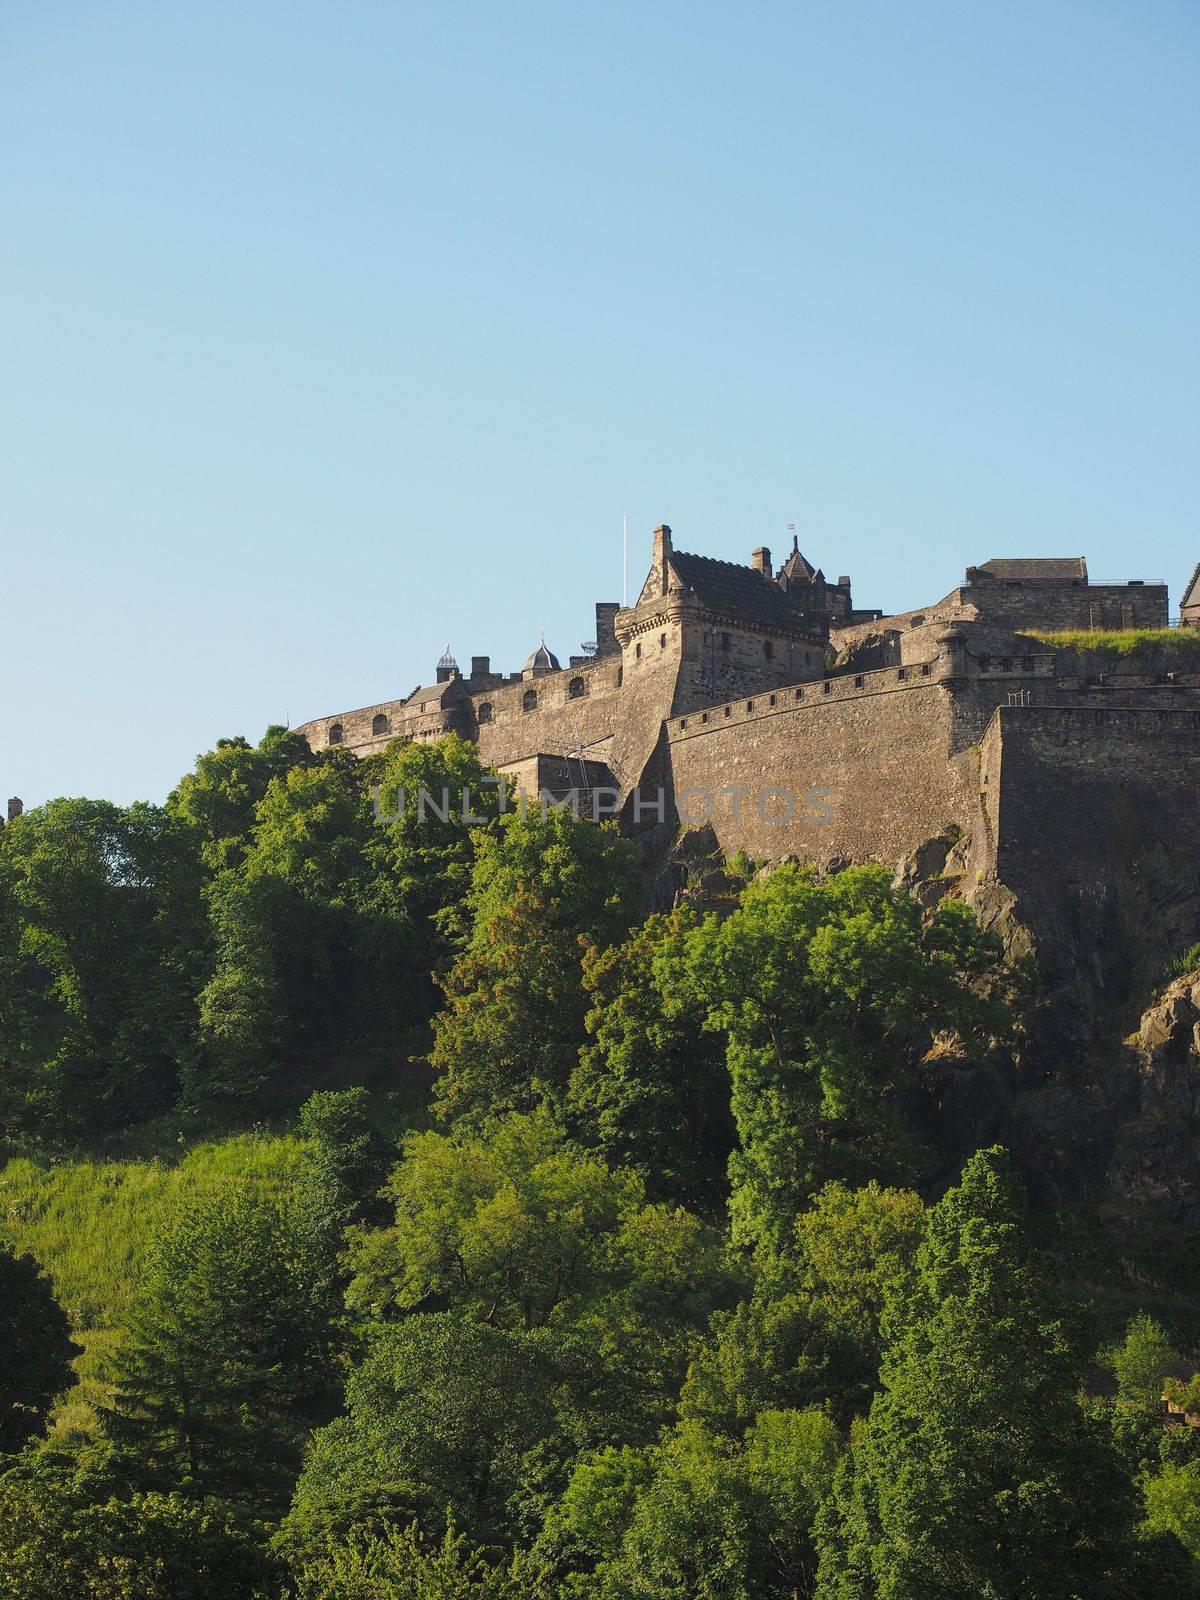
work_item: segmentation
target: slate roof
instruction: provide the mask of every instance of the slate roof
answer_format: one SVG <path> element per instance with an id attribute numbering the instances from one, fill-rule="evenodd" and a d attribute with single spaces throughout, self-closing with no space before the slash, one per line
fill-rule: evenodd
<path id="1" fill-rule="evenodd" d="M 1184 591 L 1181 604 L 1183 606 L 1200 604 L 1200 564 L 1198 564 L 1189 582 Z"/>
<path id="2" fill-rule="evenodd" d="M 1086 559 L 1082 557 L 1060 558 L 991 559 L 978 568 L 1000 581 L 1023 581 L 1067 583 L 1088 581 Z"/>
<path id="3" fill-rule="evenodd" d="M 440 705 L 447 694 L 461 687 L 461 679 L 451 679 L 446 681 L 419 687 L 406 697 L 402 703 L 410 709 L 422 707 L 428 704 L 431 709 Z"/>
<path id="4" fill-rule="evenodd" d="M 790 580 L 798 578 L 810 582 L 819 575 L 799 550 L 797 543 L 794 539 L 792 551 L 787 560 L 781 568 L 778 577 Z"/>
<path id="5" fill-rule="evenodd" d="M 784 626 L 796 626 L 798 615 L 779 586 L 757 569 L 715 559 L 673 551 L 669 561 L 674 574 L 685 587 L 695 593 L 705 608 L 726 616 L 760 622 L 776 622 Z"/>

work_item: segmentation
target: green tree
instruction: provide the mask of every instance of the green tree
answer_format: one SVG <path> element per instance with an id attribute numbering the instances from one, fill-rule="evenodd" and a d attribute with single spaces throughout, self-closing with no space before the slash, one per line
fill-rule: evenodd
<path id="1" fill-rule="evenodd" d="M 436 1019 L 431 1060 L 439 1072 L 437 1099 L 443 1116 L 469 1116 L 475 1123 L 508 1110 L 527 1110 L 541 1102 L 560 1109 L 585 1036 L 587 1001 L 581 977 L 585 940 L 601 948 L 624 935 L 636 915 L 640 881 L 634 865 L 634 847 L 612 828 L 575 820 L 564 812 L 553 811 L 545 818 L 508 812 L 491 832 L 477 832 L 471 886 L 465 902 L 466 940 L 443 982 L 448 1002 Z"/>
<path id="2" fill-rule="evenodd" d="M 913 1090 L 915 1066 L 937 1035 L 952 1035 L 976 1053 L 1012 1031 L 1013 1019 L 1007 1003 L 1014 977 L 1005 966 L 999 938 L 982 932 L 968 908 L 951 902 L 930 915 L 877 867 L 851 868 L 820 884 L 806 867 L 787 864 L 747 887 L 738 910 L 723 921 L 708 916 L 692 939 L 693 984 L 708 1001 L 708 1024 L 727 1034 L 733 1114 L 740 1142 L 730 1161 L 734 1239 L 767 1251 L 787 1249 L 796 1218 L 822 1183 L 838 1177 L 855 1181 L 909 1176 L 920 1168 L 920 1147 L 903 1115 L 904 1096 Z"/>
<path id="3" fill-rule="evenodd" d="M 560 1498 L 550 1507 L 530 1553 L 530 1571 L 536 1575 L 535 1593 L 586 1593 L 596 1568 L 609 1568 L 617 1559 L 641 1497 L 654 1480 L 659 1454 L 657 1447 L 605 1446 L 585 1455 L 575 1466 Z"/>
<path id="4" fill-rule="evenodd" d="M 464 1537 L 449 1528 L 439 1541 L 424 1540 L 415 1526 L 330 1543 L 329 1549 L 304 1561 L 295 1574 L 297 1600 L 529 1600 L 528 1591 L 513 1570 L 488 1561 L 482 1553 L 471 1548 Z"/>
<path id="5" fill-rule="evenodd" d="M 432 743 L 396 742 L 370 767 L 379 820 L 385 824 L 376 834 L 376 855 L 381 874 L 386 876 L 418 931 L 418 948 L 428 971 L 443 968 L 452 953 L 452 935 L 462 929 L 458 911 L 469 894 L 475 861 L 475 830 L 492 827 L 508 795 L 507 783 L 480 762 L 476 746 L 453 733 Z"/>
<path id="6" fill-rule="evenodd" d="M 272 778 L 256 808 L 252 840 L 235 869 L 219 873 L 207 892 L 217 952 L 213 972 L 200 997 L 199 1061 L 193 1092 L 230 1095 L 253 1093 L 289 1050 L 368 1039 L 395 1031 L 404 1012 L 402 978 L 409 936 L 405 919 L 375 895 L 372 810 L 352 758 L 343 751 Z"/>
<path id="7" fill-rule="evenodd" d="M 741 1446 L 710 1436 L 696 1423 L 683 1423 L 660 1450 L 638 1460 L 612 1455 L 581 1464 L 534 1552 L 535 1557 L 574 1555 L 583 1568 L 563 1575 L 562 1595 L 594 1596 L 609 1600 L 790 1600 L 811 1595 L 816 1563 L 812 1526 L 817 1507 L 828 1488 L 839 1453 L 837 1429 L 821 1411 L 763 1413 Z M 601 1519 L 588 1497 L 599 1492 Z"/>
<path id="8" fill-rule="evenodd" d="M 1143 1480 L 1146 1532 L 1155 1535 L 1171 1535 L 1178 1541 L 1194 1563 L 1200 1564 L 1200 1460 L 1194 1460 L 1181 1464 L 1164 1464 L 1158 1472 L 1149 1475 Z"/>
<path id="9" fill-rule="evenodd" d="M 924 1208 L 918 1196 L 907 1190 L 884 1189 L 873 1182 L 856 1191 L 834 1181 L 820 1190 L 811 1208 L 798 1217 L 789 1251 L 771 1259 L 770 1271 L 758 1273 L 751 1297 L 732 1312 L 716 1315 L 712 1337 L 693 1362 L 681 1398 L 682 1414 L 703 1419 L 708 1427 L 737 1439 L 761 1410 L 826 1404 L 845 1422 L 865 1408 L 875 1387 L 881 1347 L 879 1325 L 883 1304 L 911 1268 L 924 1230 Z"/>
<path id="10" fill-rule="evenodd" d="M 372 1123 L 368 1091 L 360 1087 L 315 1093 L 302 1105 L 296 1131 L 308 1146 L 307 1175 L 338 1238 L 353 1223 L 381 1224 L 387 1220 L 387 1206 L 380 1193 L 395 1161 L 395 1149 Z"/>
<path id="11" fill-rule="evenodd" d="M 44 1429 L 53 1401 L 76 1380 L 70 1363 L 81 1350 L 71 1339 L 68 1320 L 55 1298 L 49 1281 L 42 1275 L 37 1263 L 28 1255 L 16 1256 L 0 1247 L 0 1452 L 14 1452 Z"/>
<path id="12" fill-rule="evenodd" d="M 1186 1365 L 1162 1327 L 1143 1312 L 1130 1320 L 1122 1343 L 1100 1353 L 1100 1361 L 1112 1371 L 1116 1380 L 1116 1396 L 1090 1401 L 1094 1415 L 1107 1422 L 1130 1475 L 1136 1477 L 1154 1469 L 1162 1461 L 1179 1453 L 1169 1432 L 1164 1432 L 1161 1415 L 1164 1390 L 1171 1390 L 1177 1381 L 1173 1375 L 1183 1370 Z"/>
<path id="13" fill-rule="evenodd" d="M 702 1422 L 709 1433 L 738 1441 L 763 1411 L 774 1409 L 803 1409 L 826 1403 L 838 1418 L 849 1421 L 869 1391 L 871 1377 L 856 1341 L 821 1318 L 804 1295 L 795 1291 L 780 1292 L 776 1284 L 759 1282 L 751 1295 L 733 1310 L 713 1315 L 709 1338 L 693 1358 L 678 1404 L 683 1418 Z"/>
<path id="14" fill-rule="evenodd" d="M 1145 1412 L 1156 1412 L 1162 1402 L 1165 1380 L 1181 1370 L 1185 1363 L 1163 1328 L 1145 1313 L 1138 1313 L 1128 1324 L 1123 1342 L 1109 1353 L 1107 1362 L 1116 1376 L 1118 1404 Z"/>
<path id="15" fill-rule="evenodd" d="M 0 1116 L 10 1132 L 22 1129 L 59 1137 L 154 1111 L 174 1098 L 180 1062 L 194 1027 L 194 1001 L 206 937 L 199 893 L 200 869 L 188 835 L 161 809 L 139 804 L 126 809 L 99 801 L 57 800 L 27 814 L 0 832 L 0 1057 Z"/>
<path id="16" fill-rule="evenodd" d="M 911 1271 L 924 1234 L 926 1210 L 919 1196 L 910 1190 L 882 1187 L 874 1180 L 855 1190 L 836 1180 L 825 1185 L 795 1221 L 793 1255 L 785 1273 L 823 1321 L 855 1341 L 873 1369 L 880 1355 L 880 1319 L 886 1300 Z"/>
<path id="17" fill-rule="evenodd" d="M 215 749 L 199 757 L 194 772 L 185 775 L 167 799 L 167 811 L 194 833 L 201 858 L 210 874 L 236 867 L 250 847 L 257 819 L 256 810 L 273 779 L 285 778 L 290 770 L 307 765 L 315 760 L 305 738 L 275 724 L 268 728 L 256 748 L 241 736 L 219 740 Z"/>
<path id="18" fill-rule="evenodd" d="M 537 1346 L 500 1329 L 441 1312 L 410 1316 L 397 1325 L 376 1328 L 363 1359 L 348 1375 L 344 1414 L 314 1434 L 280 1539 L 281 1547 L 301 1566 L 354 1531 L 406 1526 L 416 1519 L 425 1533 L 439 1538 L 452 1523 L 477 1543 L 499 1545 L 512 1538 L 510 1503 L 521 1489 L 526 1457 L 553 1425 L 551 1382 Z"/>
<path id="19" fill-rule="evenodd" d="M 279 1563 L 264 1549 L 261 1530 L 220 1502 L 153 1493 L 91 1501 L 56 1482 L 12 1474 L 0 1479 L 0 1590 L 8 1600 L 275 1600 L 282 1574 Z"/>
<path id="20" fill-rule="evenodd" d="M 506 1118 L 481 1136 L 452 1139 L 436 1132 L 410 1135 L 390 1186 L 396 1209 L 396 1226 L 363 1236 L 356 1250 L 350 1307 L 373 1318 L 442 1307 L 527 1339 L 554 1367 L 585 1429 L 652 1437 L 675 1396 L 706 1319 L 726 1291 L 721 1242 L 717 1233 L 683 1210 L 647 1202 L 642 1180 L 628 1170 L 612 1169 L 572 1144 L 546 1112 Z"/>
<path id="21" fill-rule="evenodd" d="M 819 1519 L 821 1600 L 932 1600 L 970 1595 L 1067 1600 L 1113 1592 L 1128 1559 L 1133 1497 L 1105 1431 L 1076 1402 L 1081 1356 L 1046 1262 L 1033 1248 L 1022 1220 L 1020 1191 L 1005 1151 L 998 1148 L 977 1153 L 965 1166 L 960 1183 L 932 1209 L 914 1272 L 885 1310 L 880 1388 Z"/>
<path id="22" fill-rule="evenodd" d="M 687 977 L 687 941 L 698 919 L 684 910 L 649 918 L 619 944 L 588 949 L 583 962 L 583 982 L 590 1006 L 584 1022 L 590 1040 L 570 1078 L 567 1107 L 582 1136 L 613 1162 L 637 1170 L 653 1194 L 712 1211 L 724 1198 L 726 1165 L 734 1142 L 723 1039 L 704 1029 L 705 1011 Z"/>
<path id="23" fill-rule="evenodd" d="M 323 1292 L 330 1280 L 328 1264 L 313 1257 L 313 1235 L 302 1207 L 232 1182 L 180 1203 L 155 1239 L 128 1333 L 115 1358 L 115 1397 L 105 1419 L 132 1472 L 153 1487 L 178 1488 L 196 1496 L 211 1493 L 269 1509 L 286 1500 L 307 1427 L 327 1415 L 331 1403 L 330 1306 Z"/>

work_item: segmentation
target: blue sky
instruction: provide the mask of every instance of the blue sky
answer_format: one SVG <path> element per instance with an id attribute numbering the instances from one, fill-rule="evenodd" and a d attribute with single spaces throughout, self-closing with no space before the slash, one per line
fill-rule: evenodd
<path id="1" fill-rule="evenodd" d="M 639 576 L 654 523 L 669 519 L 679 547 L 744 561 L 760 542 L 782 552 L 793 520 L 809 558 L 854 578 L 858 603 L 900 609 L 945 593 L 970 563 L 996 555 L 1087 554 L 1094 575 L 1167 577 L 1174 597 L 1200 554 L 1198 499 L 1200 14 L 1191 0 L 789 4 L 461 4 L 7 0 L 0 8 L 0 575 L 4 597 L 0 788 L 33 804 L 58 793 L 159 798 L 216 738 L 400 695 L 427 678 L 444 644 L 516 668 L 541 632 L 564 655 L 592 633 L 592 601 L 621 596 L 621 516 L 628 512 Z"/>

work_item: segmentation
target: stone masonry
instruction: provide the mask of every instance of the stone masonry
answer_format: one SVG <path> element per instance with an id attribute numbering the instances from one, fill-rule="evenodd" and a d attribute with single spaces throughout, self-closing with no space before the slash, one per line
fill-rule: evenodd
<path id="1" fill-rule="evenodd" d="M 967 569 L 963 584 L 924 609 L 897 615 L 855 609 L 847 576 L 832 583 L 796 549 L 778 569 L 764 547 L 744 566 L 677 551 L 665 525 L 654 531 L 649 572 L 633 606 L 597 605 L 595 649 L 562 665 L 543 642 L 513 674 L 493 673 L 488 657 L 473 657 L 465 675 L 447 651 L 432 683 L 394 700 L 311 721 L 300 728 L 315 750 L 342 743 L 361 756 L 384 750 L 392 739 L 432 740 L 452 732 L 477 743 L 482 758 L 527 791 L 614 788 L 627 826 L 648 822 L 708 836 L 716 848 L 770 861 L 799 856 L 822 868 L 876 859 L 912 876 L 912 861 L 938 860 L 940 884 L 970 899 L 983 917 L 1017 919 L 1029 940 L 1118 972 L 1200 935 L 1200 658 L 1148 647 L 1126 657 L 1088 649 L 1054 650 L 1028 630 L 1092 633 L 1167 627 L 1167 587 L 1137 580 L 1092 583 L 1083 558 L 991 560 Z M 1200 614 L 1200 568 L 1189 592 Z"/>

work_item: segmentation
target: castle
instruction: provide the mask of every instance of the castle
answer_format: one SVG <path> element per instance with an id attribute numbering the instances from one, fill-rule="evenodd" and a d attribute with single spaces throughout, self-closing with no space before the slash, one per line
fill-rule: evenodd
<path id="1" fill-rule="evenodd" d="M 779 567 L 762 547 L 743 565 L 676 551 L 669 526 L 654 531 L 650 569 L 634 605 L 597 604 L 594 647 L 563 664 L 542 642 L 517 674 L 494 673 L 488 657 L 474 656 L 465 675 L 447 652 L 432 682 L 399 699 L 307 722 L 300 729 L 315 750 L 342 744 L 361 756 L 383 750 L 392 739 L 433 740 L 453 731 L 477 744 L 482 759 L 527 791 L 614 790 L 624 824 L 709 842 L 714 849 L 772 861 L 797 856 L 823 868 L 873 859 L 895 866 L 922 894 L 961 893 L 989 920 L 1056 951 L 1056 961 L 1091 963 L 1100 982 L 1200 935 L 1200 655 L 1150 645 L 1123 655 L 1102 649 L 1106 632 L 1168 627 L 1167 586 L 1142 580 L 1092 581 L 1084 558 L 992 560 L 967 568 L 962 584 L 928 607 L 896 615 L 855 608 L 848 576 L 831 581 L 795 547 Z M 1097 647 L 1056 648 L 1037 634 L 1064 631 L 1094 634 Z M 1183 625 L 1200 623 L 1200 568 L 1184 601 Z"/>

